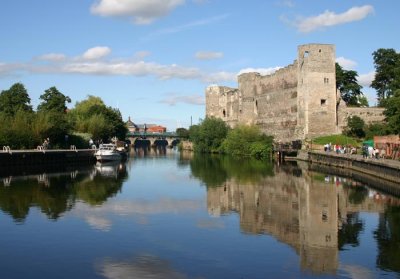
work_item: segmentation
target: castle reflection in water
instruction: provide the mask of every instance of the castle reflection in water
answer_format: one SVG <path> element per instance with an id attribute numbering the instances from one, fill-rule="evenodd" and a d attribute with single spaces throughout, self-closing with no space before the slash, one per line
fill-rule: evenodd
<path id="1" fill-rule="evenodd" d="M 314 273 L 335 274 L 338 269 L 338 253 L 342 246 L 357 241 L 357 234 L 361 229 L 362 224 L 357 223 L 357 217 L 360 212 L 374 212 L 382 214 L 388 204 L 400 204 L 398 199 L 380 194 L 348 179 L 307 171 L 306 165 L 302 168 L 288 166 L 281 168 L 276 168 L 273 176 L 266 177 L 256 183 L 243 183 L 234 178 L 230 178 L 218 187 L 208 187 L 207 196 L 207 203 L 209 214 L 216 216 L 225 215 L 235 211 L 240 217 L 240 228 L 244 233 L 255 234 L 266 234 L 271 235 L 279 241 L 290 245 L 299 255 L 302 269 Z M 356 235 L 348 236 L 348 231 L 353 231 Z"/>

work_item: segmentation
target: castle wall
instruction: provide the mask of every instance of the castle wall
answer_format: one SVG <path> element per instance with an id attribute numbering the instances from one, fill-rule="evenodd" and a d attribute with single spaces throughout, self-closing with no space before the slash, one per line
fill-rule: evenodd
<path id="1" fill-rule="evenodd" d="M 222 86 L 209 86 L 206 90 L 206 117 L 214 117 L 223 119 L 229 126 L 234 127 L 238 121 L 238 110 L 239 112 L 238 103 L 239 96 L 238 93 L 238 89 Z"/>
<path id="2" fill-rule="evenodd" d="M 241 96 L 242 103 L 239 107 L 239 114 L 238 123 L 254 124 L 260 127 L 262 131 L 273 136 L 277 139 L 281 139 L 292 138 L 297 124 L 297 63 L 276 71 L 274 74 L 263 76 L 257 73 L 251 73 L 243 74 L 238 77 L 239 89 Z"/>
<path id="3" fill-rule="evenodd" d="M 348 108 L 341 104 L 337 105 L 338 97 L 336 87 L 335 45 L 326 44 L 306 44 L 298 47 L 297 59 L 293 64 L 281 69 L 270 75 L 263 76 L 258 73 L 249 73 L 238 75 L 238 89 L 218 86 L 211 86 L 206 89 L 206 117 L 214 116 L 222 119 L 232 127 L 241 124 L 250 124 L 257 125 L 263 133 L 274 136 L 275 140 L 284 142 L 340 133 L 347 124 L 347 117 L 355 115 L 361 117 L 367 124 L 371 123 L 382 122 L 384 118 L 381 109 L 375 108 Z"/>
<path id="4" fill-rule="evenodd" d="M 357 116 L 364 120 L 365 124 L 370 125 L 368 124 L 381 123 L 384 121 L 385 117 L 383 113 L 385 108 L 375 107 L 347 107 L 343 101 L 341 101 L 338 107 L 338 126 L 341 132 L 347 125 L 347 119 L 353 116 Z"/>

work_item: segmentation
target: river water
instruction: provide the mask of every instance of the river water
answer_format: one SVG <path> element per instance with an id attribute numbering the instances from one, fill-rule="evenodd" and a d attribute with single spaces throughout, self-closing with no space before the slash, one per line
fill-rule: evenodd
<path id="1" fill-rule="evenodd" d="M 215 156 L 201 156 L 169 150 L 165 153 L 132 153 L 127 163 L 97 164 L 93 166 L 26 170 L 0 170 L 0 278 L 234 278 L 380 278 L 400 278 L 400 199 L 380 191 L 348 177 L 334 175 L 334 170 L 327 170 L 330 174 L 313 171 L 304 163 L 277 166 L 263 162 Z"/>

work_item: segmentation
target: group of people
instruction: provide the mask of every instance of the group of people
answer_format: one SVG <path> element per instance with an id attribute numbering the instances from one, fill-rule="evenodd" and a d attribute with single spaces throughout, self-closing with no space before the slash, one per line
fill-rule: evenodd
<path id="1" fill-rule="evenodd" d="M 332 144 L 330 143 L 324 145 L 324 150 L 325 152 L 329 152 L 333 151 L 337 153 L 335 154 L 355 154 L 357 153 L 357 149 L 356 148 L 352 146 L 348 146 L 336 144 L 332 146 Z"/>
<path id="2" fill-rule="evenodd" d="M 324 145 L 324 150 L 325 152 L 329 152 L 333 151 L 337 154 L 357 154 L 357 148 L 356 148 L 352 146 L 348 146 L 336 144 L 332 146 L 331 143 Z M 383 158 L 384 156 L 385 151 L 383 150 L 381 151 L 377 148 L 364 144 L 362 147 L 362 154 L 363 158 L 377 158 L 375 159 Z"/>
<path id="3" fill-rule="evenodd" d="M 380 154 L 380 150 L 377 148 L 373 148 L 375 147 L 369 146 L 364 144 L 362 147 L 362 155 L 364 159 L 369 158 L 374 158 L 378 159 L 382 156 L 384 156 L 384 150 L 382 150 L 382 154 Z"/>

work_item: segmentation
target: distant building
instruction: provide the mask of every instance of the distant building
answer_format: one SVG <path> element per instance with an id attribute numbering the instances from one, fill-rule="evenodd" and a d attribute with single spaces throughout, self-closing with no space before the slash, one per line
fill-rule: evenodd
<path id="1" fill-rule="evenodd" d="M 165 133 L 166 131 L 166 127 L 160 126 L 161 125 L 158 125 L 154 126 L 148 127 L 147 132 L 150 133 Z"/>
<path id="2" fill-rule="evenodd" d="M 126 123 L 127 129 L 128 127 L 129 132 L 137 132 L 139 129 L 137 125 L 132 121 L 131 122 L 131 118 L 129 117 L 127 122 Z"/>
<path id="3" fill-rule="evenodd" d="M 126 123 L 127 129 L 128 127 L 129 132 L 134 133 L 134 132 L 145 133 L 143 132 L 152 133 L 165 133 L 167 129 L 163 126 L 155 124 L 136 124 L 132 121 L 130 117 L 129 117 L 127 122 Z"/>

